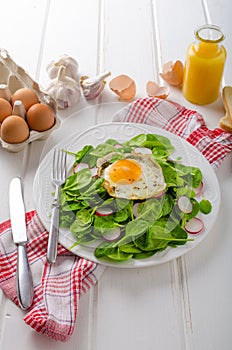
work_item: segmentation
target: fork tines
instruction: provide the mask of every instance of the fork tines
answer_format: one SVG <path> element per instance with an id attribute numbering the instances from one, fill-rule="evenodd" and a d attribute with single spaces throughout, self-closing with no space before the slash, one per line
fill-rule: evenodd
<path id="1" fill-rule="evenodd" d="M 54 182 L 54 183 L 59 185 L 63 183 L 65 181 L 66 177 L 66 159 L 67 154 L 62 149 L 58 149 L 57 147 L 55 148 L 54 149 L 53 157 L 52 170 L 52 179 Z"/>

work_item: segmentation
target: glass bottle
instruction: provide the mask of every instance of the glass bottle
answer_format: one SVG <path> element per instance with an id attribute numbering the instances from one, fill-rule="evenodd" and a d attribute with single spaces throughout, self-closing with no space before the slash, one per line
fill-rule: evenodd
<path id="1" fill-rule="evenodd" d="M 219 96 L 220 88 L 226 57 L 226 49 L 220 44 L 224 39 L 224 35 L 219 27 L 214 25 L 205 25 L 200 27 L 195 32 L 195 36 L 198 42 L 191 44 L 187 51 L 184 72 L 182 92 L 186 99 L 195 104 L 207 104 L 216 100 Z"/>

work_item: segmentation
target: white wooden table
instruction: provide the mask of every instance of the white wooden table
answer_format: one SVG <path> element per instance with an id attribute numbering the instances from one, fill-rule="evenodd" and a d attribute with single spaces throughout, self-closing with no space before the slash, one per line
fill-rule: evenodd
<path id="1" fill-rule="evenodd" d="M 232 191 L 231 156 L 228 156 L 217 172 L 221 190 L 222 200 L 218 219 L 208 237 L 198 246 L 184 257 L 158 266 L 139 269 L 121 269 L 108 267 L 95 287 L 81 299 L 77 325 L 72 337 L 66 344 L 53 341 L 35 332 L 22 321 L 24 313 L 0 292 L 0 350 L 17 349 L 29 350 L 45 349 L 114 350 L 119 349 L 228 350 L 232 348 L 231 316 L 232 310 L 232 270 L 231 199 Z M 145 87 L 148 80 L 153 80 L 160 83 L 159 74 L 162 64 L 170 60 L 184 60 L 187 47 L 193 40 L 193 33 L 195 28 L 209 21 L 222 27 L 226 35 L 225 45 L 228 53 L 224 78 L 224 84 L 232 85 L 232 29 L 231 24 L 232 2 L 228 0 L 210 0 L 206 2 L 185 0 L 78 0 L 59 1 L 51 0 L 9 0 L 1 2 L 0 29 L 1 47 L 6 49 L 17 63 L 26 69 L 30 75 L 44 87 L 48 84 L 46 65 L 52 60 L 65 53 L 73 57 L 79 62 L 81 74 L 93 76 L 102 71 L 110 70 L 114 76 L 124 73 L 134 78 L 137 85 L 137 97 L 146 97 Z M 35 207 L 31 194 L 34 177 L 44 146 L 46 150 L 59 140 L 60 134 L 59 128 L 47 142 L 37 141 L 27 147 L 24 151 L 17 153 L 8 153 L 0 147 L 0 195 L 1 201 L 0 218 L 1 222 L 9 217 L 8 200 L 8 187 L 11 177 L 19 175 L 23 178 L 27 211 Z M 196 110 L 203 115 L 210 129 L 218 126 L 220 117 L 225 115 L 221 99 L 208 106 L 195 106 L 187 102 L 179 89 L 172 88 L 169 99 Z M 96 103 L 112 103 L 108 113 L 103 114 L 96 112 L 87 119 L 78 114 L 78 131 L 82 131 L 93 125 L 111 120 L 114 113 L 121 108 L 116 96 L 107 87 Z M 82 98 L 78 105 L 59 114 L 65 128 L 71 115 L 93 104 L 89 104 Z"/>

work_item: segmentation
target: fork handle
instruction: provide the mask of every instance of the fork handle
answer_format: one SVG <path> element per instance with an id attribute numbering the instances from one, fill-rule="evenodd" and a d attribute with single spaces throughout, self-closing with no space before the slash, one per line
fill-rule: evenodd
<path id="1" fill-rule="evenodd" d="M 58 191 L 59 193 L 59 188 L 57 188 L 56 193 L 52 210 L 51 223 L 49 233 L 47 251 L 47 261 L 50 263 L 55 263 L 57 255 L 57 251 L 59 232 L 59 202 L 58 200 L 59 196 Z"/>

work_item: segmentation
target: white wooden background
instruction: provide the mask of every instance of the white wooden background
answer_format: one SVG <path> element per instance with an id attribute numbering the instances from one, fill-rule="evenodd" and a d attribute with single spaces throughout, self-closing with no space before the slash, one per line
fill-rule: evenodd
<path id="1" fill-rule="evenodd" d="M 232 350 L 231 314 L 232 310 L 232 272 L 231 198 L 232 190 L 231 159 L 230 155 L 217 172 L 222 194 L 222 202 L 218 219 L 210 234 L 204 242 L 186 256 L 160 266 L 130 270 L 107 268 L 97 285 L 81 299 L 78 320 L 74 334 L 67 343 L 59 343 L 37 334 L 24 323 L 22 312 L 0 292 L 0 350 L 16 349 L 25 350 L 51 349 L 106 350 L 126 349 L 165 350 Z M 51 0 L 0 0 L 0 46 L 8 50 L 13 59 L 44 87 L 48 84 L 46 65 L 52 60 L 65 53 L 71 55 L 80 63 L 80 74 L 94 75 L 105 70 L 111 70 L 113 76 L 124 73 L 135 79 L 137 86 L 137 97 L 146 97 L 145 87 L 148 80 L 154 80 L 159 83 L 164 83 L 158 78 L 162 64 L 170 60 L 184 60 L 187 47 L 193 40 L 193 33 L 195 28 L 207 22 L 211 22 L 222 27 L 226 35 L 225 44 L 228 54 L 225 70 L 224 83 L 232 86 L 232 28 L 231 24 L 232 4 L 231 0 L 210 0 L 206 1 L 194 0 L 73 0 L 59 1 Z M 1 200 L 0 213 L 0 221 L 8 218 L 8 185 L 10 177 L 19 175 L 23 177 L 27 210 L 34 208 L 32 193 L 33 178 L 40 160 L 40 156 L 45 142 L 39 141 L 33 143 L 25 150 L 15 155 L 0 149 L 0 196 Z M 100 98 L 93 103 L 112 103 L 108 113 L 100 113 L 97 107 L 87 120 L 78 113 L 77 132 L 97 123 L 111 121 L 113 112 L 122 107 L 115 96 L 107 87 Z M 208 126 L 212 128 L 216 127 L 224 111 L 221 99 L 208 106 L 193 106 L 184 99 L 179 89 L 172 88 L 169 98 L 203 114 Z M 88 106 L 83 97 L 78 105 L 59 114 L 67 128 L 70 116 Z M 61 133 L 58 129 L 47 143 L 44 152 L 60 138 Z"/>

